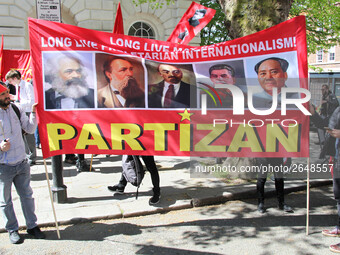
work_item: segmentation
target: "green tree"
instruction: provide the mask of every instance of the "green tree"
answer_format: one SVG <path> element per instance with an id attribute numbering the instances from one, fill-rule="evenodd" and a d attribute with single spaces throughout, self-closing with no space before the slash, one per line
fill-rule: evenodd
<path id="1" fill-rule="evenodd" d="M 340 43 L 340 4 L 338 0 L 201 0 L 200 4 L 216 10 L 216 14 L 212 20 L 201 32 L 201 45 L 206 45 L 213 44 L 237 38 L 257 32 L 275 25 L 284 21 L 290 17 L 294 17 L 300 15 L 306 15 L 306 20 L 308 53 L 315 53 L 318 48 L 328 49 L 332 46 Z M 135 4 L 140 4 L 150 2 L 152 8 L 161 8 L 166 5 L 174 4 L 174 0 L 134 0 Z"/>

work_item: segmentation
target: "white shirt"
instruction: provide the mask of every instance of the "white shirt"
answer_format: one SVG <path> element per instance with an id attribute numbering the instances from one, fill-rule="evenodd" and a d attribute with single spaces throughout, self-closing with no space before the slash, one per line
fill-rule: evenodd
<path id="1" fill-rule="evenodd" d="M 32 105 L 33 105 L 35 101 L 34 96 L 34 90 L 32 84 L 23 80 L 22 79 L 17 87 L 16 85 L 16 90 L 20 89 L 20 92 L 18 93 L 17 93 L 16 97 L 18 97 L 20 93 L 20 101 L 19 103 L 22 108 L 25 112 L 31 112 L 32 110 Z"/>
<path id="2" fill-rule="evenodd" d="M 124 107 L 126 100 L 125 98 L 120 95 L 120 93 L 116 94 L 115 94 L 117 98 L 123 107 Z M 116 89 L 111 85 L 110 85 L 113 92 L 115 91 L 120 92 Z"/>
<path id="3" fill-rule="evenodd" d="M 162 97 L 162 107 L 164 107 L 164 103 L 166 92 L 168 91 L 169 85 L 174 85 L 174 97 L 176 96 L 178 92 L 180 87 L 180 83 L 175 84 L 164 82 L 164 85 Z"/>

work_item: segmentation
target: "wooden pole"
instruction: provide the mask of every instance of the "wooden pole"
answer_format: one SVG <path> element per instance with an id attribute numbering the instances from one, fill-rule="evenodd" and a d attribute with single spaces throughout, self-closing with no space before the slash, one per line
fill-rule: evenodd
<path id="1" fill-rule="evenodd" d="M 57 231 L 58 239 L 61 239 L 60 234 L 59 228 L 58 224 L 55 210 L 54 206 L 52 193 L 51 189 L 50 184 L 48 173 L 47 166 L 45 158 L 44 161 L 45 171 L 47 183 L 49 192 L 50 198 L 51 203 L 54 217 L 55 222 Z"/>
<path id="2" fill-rule="evenodd" d="M 90 165 L 90 170 L 89 171 L 93 170 L 92 169 L 92 167 L 93 159 L 94 155 L 92 154 Z"/>
<path id="3" fill-rule="evenodd" d="M 307 160 L 307 192 L 306 203 L 307 201 L 306 210 L 306 235 L 309 235 L 309 218 L 310 196 L 310 170 L 309 172 L 310 164 L 310 157 L 308 157 Z"/>

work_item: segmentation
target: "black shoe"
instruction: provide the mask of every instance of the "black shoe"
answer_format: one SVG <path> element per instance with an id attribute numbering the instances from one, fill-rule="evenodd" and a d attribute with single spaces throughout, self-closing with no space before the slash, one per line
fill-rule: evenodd
<path id="1" fill-rule="evenodd" d="M 289 206 L 284 203 L 280 203 L 278 206 L 279 209 L 285 211 L 283 212 L 288 212 L 292 213 L 295 211 L 292 209 L 293 208 Z"/>
<path id="2" fill-rule="evenodd" d="M 258 211 L 261 213 L 265 213 L 266 210 L 264 206 L 264 203 L 259 203 L 258 206 Z"/>
<path id="3" fill-rule="evenodd" d="M 118 185 L 113 185 L 115 186 L 110 186 L 106 187 L 108 188 L 108 190 L 119 193 L 119 194 L 123 194 L 125 189 L 125 187 Z"/>
<path id="4" fill-rule="evenodd" d="M 85 160 L 77 160 L 76 165 L 78 173 L 79 172 L 88 172 L 90 171 L 90 167 L 87 163 L 88 162 L 84 159 Z M 92 168 L 91 170 L 94 171 L 96 171 Z"/>
<path id="5" fill-rule="evenodd" d="M 77 161 L 76 159 L 69 158 L 65 158 L 64 162 L 68 164 L 75 165 Z"/>
<path id="6" fill-rule="evenodd" d="M 45 235 L 40 229 L 37 225 L 36 227 L 35 227 L 31 229 L 27 229 L 27 233 L 33 236 L 37 239 L 45 239 Z"/>
<path id="7" fill-rule="evenodd" d="M 13 244 L 17 244 L 22 243 L 22 239 L 18 232 L 19 231 L 9 231 L 9 238 L 11 243 Z"/>
<path id="8" fill-rule="evenodd" d="M 153 195 L 149 200 L 149 205 L 154 205 L 159 203 L 161 195 L 159 194 L 161 193 L 154 193 Z"/>

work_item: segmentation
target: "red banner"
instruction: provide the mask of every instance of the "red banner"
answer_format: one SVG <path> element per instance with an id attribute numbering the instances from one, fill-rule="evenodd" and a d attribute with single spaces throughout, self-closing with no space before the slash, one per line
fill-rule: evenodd
<path id="1" fill-rule="evenodd" d="M 70 153 L 103 154 L 201 156 L 228 157 L 308 157 L 309 127 L 307 104 L 309 99 L 305 20 L 302 16 L 287 21 L 269 29 L 235 40 L 208 46 L 194 47 L 85 29 L 69 25 L 33 19 L 29 19 L 30 42 L 32 49 L 35 91 L 38 104 L 39 129 L 44 157 Z"/>
<path id="2" fill-rule="evenodd" d="M 120 1 L 118 4 L 116 15 L 113 31 L 113 34 L 124 34 L 124 31 L 123 20 L 121 8 Z"/>
<path id="3" fill-rule="evenodd" d="M 20 71 L 23 80 L 29 81 L 33 79 L 32 70 L 31 59 L 29 50 L 3 50 L 3 72 L 1 72 L 2 76 L 1 77 L 3 81 L 5 80 L 5 76 L 7 72 L 13 69 Z"/>
<path id="4" fill-rule="evenodd" d="M 167 40 L 169 42 L 182 44 L 187 45 L 195 36 L 198 33 L 208 24 L 215 14 L 216 10 L 203 6 L 193 1 L 187 10 L 176 27 L 170 36 Z"/>

